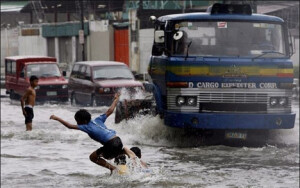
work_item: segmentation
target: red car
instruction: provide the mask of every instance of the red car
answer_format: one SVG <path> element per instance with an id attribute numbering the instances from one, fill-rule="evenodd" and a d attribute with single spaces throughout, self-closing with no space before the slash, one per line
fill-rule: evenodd
<path id="1" fill-rule="evenodd" d="M 106 61 L 85 61 L 83 62 L 76 62 L 73 66 L 68 85 L 69 92 L 69 96 L 72 104 L 76 103 L 77 104 L 92 106 L 106 106 L 111 104 L 115 93 L 119 91 L 125 87 L 128 91 L 128 95 L 131 95 L 139 90 L 143 90 L 143 84 L 135 79 L 132 73 L 129 69 L 126 64 L 120 62 Z"/>
<path id="2" fill-rule="evenodd" d="M 34 75 L 39 78 L 39 83 L 36 89 L 36 102 L 55 101 L 60 101 L 64 102 L 68 101 L 68 88 L 67 81 L 64 77 L 66 73 L 61 74 L 56 61 L 56 58 L 51 57 L 35 56 L 13 56 L 11 57 L 5 57 L 5 81 L 6 93 L 9 94 L 11 99 L 19 99 L 23 95 L 30 84 L 29 80 L 30 76 Z"/>

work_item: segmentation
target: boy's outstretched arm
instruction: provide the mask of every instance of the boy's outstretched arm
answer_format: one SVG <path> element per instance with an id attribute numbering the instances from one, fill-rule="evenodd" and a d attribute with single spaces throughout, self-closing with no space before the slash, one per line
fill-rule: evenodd
<path id="1" fill-rule="evenodd" d="M 70 129 L 77 129 L 78 130 L 79 129 L 77 125 L 74 125 L 69 123 L 58 117 L 54 115 L 51 115 L 50 118 L 51 119 L 55 120 L 59 122 L 65 126 Z"/>
<path id="2" fill-rule="evenodd" d="M 110 107 L 105 114 L 106 114 L 106 117 L 109 117 L 113 112 L 117 104 L 119 99 L 120 93 L 116 93 L 114 97 L 114 98 L 113 102 Z"/>

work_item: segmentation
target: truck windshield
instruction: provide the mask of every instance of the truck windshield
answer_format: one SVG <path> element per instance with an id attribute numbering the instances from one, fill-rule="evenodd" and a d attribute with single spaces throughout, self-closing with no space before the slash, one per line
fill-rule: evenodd
<path id="1" fill-rule="evenodd" d="M 93 73 L 94 79 L 134 79 L 133 75 L 130 70 L 123 66 L 101 66 L 97 67 L 94 67 Z"/>
<path id="2" fill-rule="evenodd" d="M 60 71 L 57 65 L 58 64 L 48 63 L 45 63 L 41 64 L 29 64 L 27 67 L 27 77 L 34 75 L 38 77 L 60 77 L 61 75 Z"/>
<path id="3" fill-rule="evenodd" d="M 210 22 L 180 22 L 176 24 L 176 27 L 183 32 L 183 37 L 178 40 L 173 39 L 172 49 L 173 55 L 185 55 L 187 52 L 187 46 L 192 40 L 192 43 L 188 49 L 188 54 L 192 56 L 228 56 L 251 57 L 256 57 L 263 54 L 263 57 L 282 57 L 286 56 L 285 44 L 284 41 L 282 28 L 281 24 L 244 22 L 208 21 Z"/>

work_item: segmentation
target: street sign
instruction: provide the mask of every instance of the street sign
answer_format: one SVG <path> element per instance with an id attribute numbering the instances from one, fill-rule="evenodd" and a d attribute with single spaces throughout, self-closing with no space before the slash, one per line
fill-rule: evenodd
<path id="1" fill-rule="evenodd" d="M 79 44 L 84 44 L 84 30 L 79 30 Z"/>

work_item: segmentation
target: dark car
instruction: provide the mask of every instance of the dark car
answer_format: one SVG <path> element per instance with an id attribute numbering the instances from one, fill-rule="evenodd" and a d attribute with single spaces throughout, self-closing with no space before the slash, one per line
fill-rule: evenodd
<path id="1" fill-rule="evenodd" d="M 120 62 L 106 61 L 84 61 L 82 62 L 76 62 L 73 66 L 68 85 L 71 104 L 76 104 L 92 106 L 106 106 L 111 104 L 115 93 L 121 91 L 121 89 L 125 88 L 129 91 L 129 95 L 138 90 L 143 90 L 143 84 L 135 79 L 132 73 L 126 64 Z"/>

